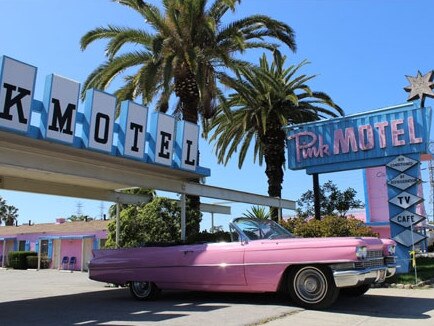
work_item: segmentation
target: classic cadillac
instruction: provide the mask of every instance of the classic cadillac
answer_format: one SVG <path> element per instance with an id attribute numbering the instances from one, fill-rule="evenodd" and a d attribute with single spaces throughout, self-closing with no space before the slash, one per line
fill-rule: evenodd
<path id="1" fill-rule="evenodd" d="M 138 300 L 149 300 L 155 298 L 160 291 L 166 289 L 231 292 L 286 292 L 295 304 L 312 309 L 323 309 L 334 303 L 340 291 L 355 296 L 364 294 L 370 287 L 372 283 L 380 283 L 395 273 L 395 243 L 391 240 L 371 237 L 335 238 L 298 238 L 276 223 L 269 220 L 246 218 L 234 218 L 230 224 L 231 242 L 190 244 L 186 245 L 94 250 L 94 257 L 89 264 L 89 277 L 93 280 L 121 285 L 129 285 L 131 294 Z"/>

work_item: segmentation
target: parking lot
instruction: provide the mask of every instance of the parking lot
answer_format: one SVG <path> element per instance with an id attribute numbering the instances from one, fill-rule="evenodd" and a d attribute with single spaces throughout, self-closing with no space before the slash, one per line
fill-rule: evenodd
<path id="1" fill-rule="evenodd" d="M 284 298 L 271 294 L 228 294 L 177 292 L 164 292 L 159 300 L 151 302 L 141 302 L 133 300 L 126 288 L 115 288 L 89 280 L 86 273 L 77 272 L 69 273 L 53 270 L 30 271 L 0 270 L 0 325 L 186 325 L 265 325 L 269 326 L 288 325 L 385 325 L 434 325 L 434 289 L 372 289 L 364 296 L 357 298 L 341 297 L 333 307 L 325 311 L 308 311 L 295 306 Z"/>

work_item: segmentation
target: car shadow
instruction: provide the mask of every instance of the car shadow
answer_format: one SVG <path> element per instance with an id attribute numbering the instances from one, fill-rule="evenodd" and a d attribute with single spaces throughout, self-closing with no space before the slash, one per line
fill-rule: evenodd
<path id="1" fill-rule="evenodd" d="M 272 305 L 286 307 L 290 309 L 302 310 L 289 301 L 286 296 L 271 294 L 210 293 L 204 292 L 163 292 L 158 300 L 146 302 L 137 301 L 130 297 L 128 288 L 113 288 L 101 291 L 70 295 L 6 302 L 0 303 L 0 324 L 5 325 L 48 325 L 134 325 L 146 322 L 163 322 L 167 324 L 180 318 L 196 313 L 204 313 L 228 308 L 234 305 Z M 387 318 L 422 319 L 432 318 L 426 312 L 434 310 L 434 299 L 373 295 L 366 294 L 358 298 L 346 297 L 340 297 L 334 305 L 325 311 L 332 313 L 346 314 Z"/>
<path id="2" fill-rule="evenodd" d="M 227 307 L 227 304 L 210 304 L 201 300 L 190 300 L 186 303 L 182 296 L 162 296 L 161 300 L 146 302 L 134 300 L 125 288 L 116 288 L 102 291 L 35 299 L 6 302 L 0 303 L 0 325 L 7 325 L 94 325 L 106 324 L 115 325 L 133 325 L 144 322 L 162 322 L 185 316 L 193 312 L 207 312 Z"/>

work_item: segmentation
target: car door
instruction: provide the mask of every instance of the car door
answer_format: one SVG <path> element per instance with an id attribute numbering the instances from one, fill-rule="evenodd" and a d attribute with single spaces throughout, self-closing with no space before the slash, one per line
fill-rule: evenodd
<path id="1" fill-rule="evenodd" d="M 241 286 L 246 284 L 244 272 L 244 246 L 239 242 L 232 242 L 228 243 L 209 243 L 194 245 L 188 245 L 179 247 L 179 260 L 183 268 L 182 282 L 192 284 L 212 286 L 216 288 L 220 286 L 231 285 Z"/>
<path id="2" fill-rule="evenodd" d="M 287 260 L 290 258 L 291 252 L 278 240 L 254 240 L 256 241 L 251 241 L 245 245 L 245 254 L 244 258 L 246 279 L 248 287 L 252 287 L 262 291 L 275 291 L 280 280 L 288 264 Z"/>

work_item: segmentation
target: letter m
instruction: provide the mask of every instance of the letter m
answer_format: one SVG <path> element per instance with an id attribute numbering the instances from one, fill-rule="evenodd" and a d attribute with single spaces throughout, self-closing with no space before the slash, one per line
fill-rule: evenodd
<path id="1" fill-rule="evenodd" d="M 356 137 L 354 131 L 354 129 L 350 127 L 345 129 L 345 137 L 341 128 L 334 131 L 334 149 L 333 154 L 348 153 L 350 150 L 350 146 L 352 151 L 353 152 L 357 152 L 358 150 Z"/>
<path id="2" fill-rule="evenodd" d="M 76 109 L 76 105 L 69 103 L 64 113 L 62 114 L 60 103 L 58 99 L 53 98 L 52 103 L 54 108 L 53 111 L 52 119 L 51 123 L 48 128 L 50 130 L 59 132 L 60 131 L 64 133 L 64 134 L 73 135 L 72 124 L 73 114 Z"/>

